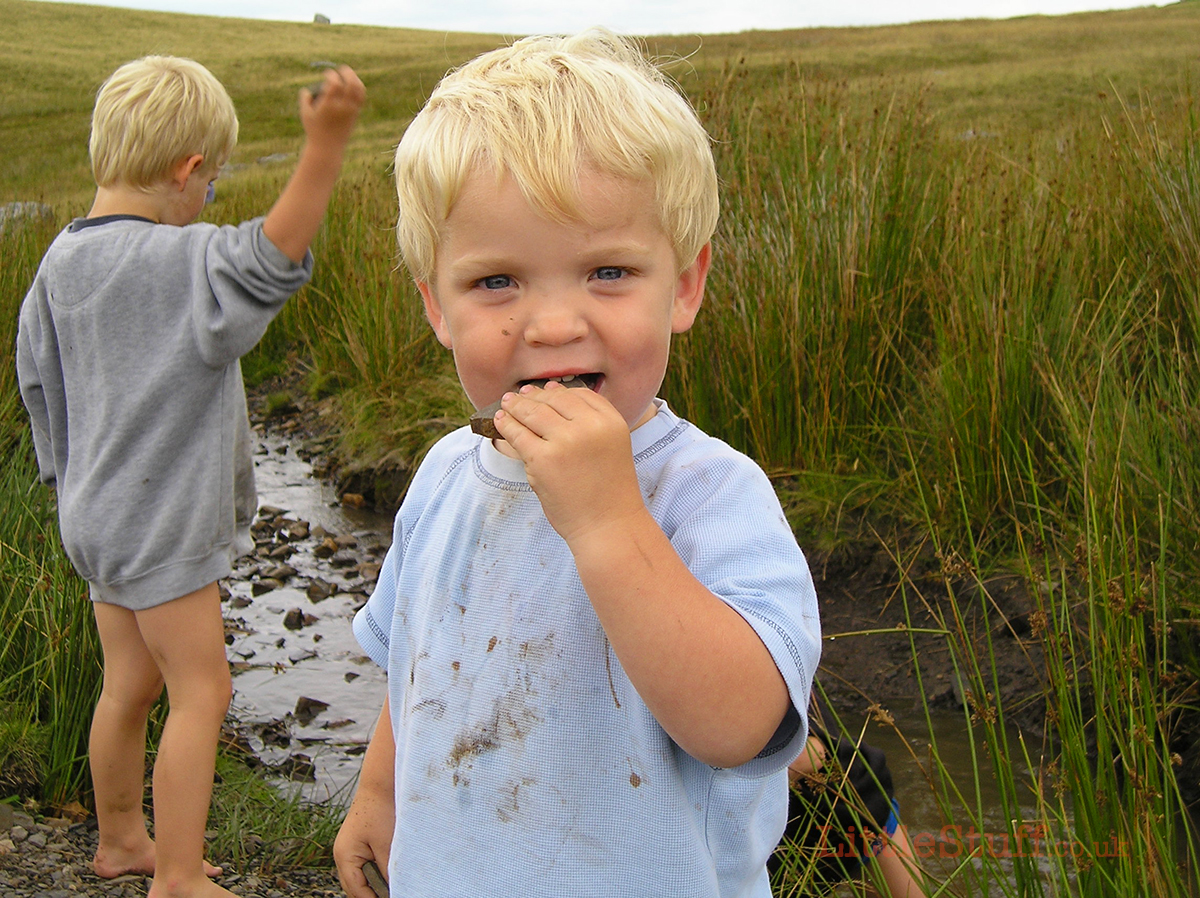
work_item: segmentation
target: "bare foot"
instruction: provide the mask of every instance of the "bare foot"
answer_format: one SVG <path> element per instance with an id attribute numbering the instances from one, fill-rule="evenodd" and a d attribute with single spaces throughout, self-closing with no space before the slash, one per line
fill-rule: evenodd
<path id="1" fill-rule="evenodd" d="M 147 898 L 241 898 L 234 893 L 208 880 L 197 883 L 193 882 L 185 884 L 180 883 L 172 887 L 166 884 L 160 883 L 156 880 L 151 886 Z"/>
<path id="2" fill-rule="evenodd" d="M 98 848 L 93 860 L 93 870 L 99 878 L 110 879 L 129 874 L 153 876 L 155 869 L 155 845 L 147 836 L 145 842 L 130 850 L 123 850 L 102 845 Z M 207 877 L 220 876 L 224 869 L 204 861 L 204 871 Z"/>

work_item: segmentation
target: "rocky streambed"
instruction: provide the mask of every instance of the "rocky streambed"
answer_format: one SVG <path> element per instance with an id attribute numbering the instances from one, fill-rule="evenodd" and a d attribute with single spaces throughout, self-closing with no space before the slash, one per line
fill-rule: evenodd
<path id="1" fill-rule="evenodd" d="M 253 529 L 255 553 L 242 559 L 222 590 L 227 649 L 234 675 L 234 696 L 228 726 L 231 738 L 269 771 L 304 784 L 305 797 L 323 801 L 345 790 L 353 780 L 386 692 L 386 674 L 362 654 L 351 630 L 351 620 L 372 589 L 390 540 L 391 518 L 371 512 L 355 494 L 337 494 L 333 487 L 314 474 L 310 457 L 301 442 L 260 430 L 256 460 L 260 507 Z"/>
<path id="2" fill-rule="evenodd" d="M 391 515 L 374 513 L 355 493 L 339 491 L 322 475 L 323 437 L 302 429 L 303 414 L 256 425 L 256 474 L 260 504 L 253 531 L 256 548 L 221 585 L 228 658 L 234 674 L 234 697 L 223 738 L 245 749 L 247 760 L 284 784 L 293 781 L 311 801 L 348 798 L 386 691 L 385 673 L 363 655 L 349 625 L 370 592 L 391 538 Z M 144 896 L 151 880 L 139 874 L 101 880 L 90 868 L 96 848 L 96 818 L 37 818 L 0 803 L 0 897 L 5 898 L 68 898 L 81 895 L 120 898 Z M 330 898 L 343 895 L 333 868 L 291 868 L 268 874 L 226 872 L 220 884 L 247 898 Z"/>
<path id="3" fill-rule="evenodd" d="M 65 817 L 34 818 L 5 804 L 0 804 L 0 897 L 9 898 L 145 898 L 151 882 L 150 877 L 133 873 L 107 880 L 96 876 L 90 867 L 98 839 L 94 818 L 78 822 Z M 335 871 L 330 868 L 294 868 L 268 873 L 240 873 L 228 869 L 219 880 L 220 884 L 243 898 L 345 898 Z"/>
<path id="4" fill-rule="evenodd" d="M 257 425 L 256 473 L 261 504 L 254 528 L 255 554 L 241 559 L 232 577 L 222 583 L 222 609 L 226 627 L 227 652 L 234 674 L 234 697 L 224 737 L 245 749 L 247 759 L 284 783 L 293 780 L 311 801 L 348 798 L 386 689 L 386 675 L 361 653 L 351 631 L 351 618 L 369 594 L 390 539 L 391 517 L 370 511 L 352 494 L 339 493 L 314 470 L 311 461 L 321 452 L 320 438 L 302 437 L 286 424 L 269 430 Z M 78 895 L 130 898 L 146 895 L 150 878 L 133 874 L 106 881 L 90 869 L 97 838 L 94 817 L 34 817 L 0 803 L 0 895 L 4 898 L 71 898 Z M 246 898 L 332 898 L 343 895 L 334 870 L 330 868 L 292 868 L 265 873 L 227 871 L 219 883 Z"/>

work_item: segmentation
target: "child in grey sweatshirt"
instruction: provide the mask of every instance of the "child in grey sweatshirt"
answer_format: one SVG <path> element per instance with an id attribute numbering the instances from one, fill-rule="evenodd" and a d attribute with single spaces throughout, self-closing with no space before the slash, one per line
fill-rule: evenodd
<path id="1" fill-rule="evenodd" d="M 198 62 L 171 57 L 145 57 L 118 68 L 97 93 L 89 148 L 98 189 L 88 217 L 72 222 L 48 250 L 20 312 L 17 352 L 18 381 L 31 421 L 41 478 L 57 490 L 61 534 L 69 558 L 89 586 L 104 656 L 104 682 L 91 729 L 90 756 L 100 837 L 93 867 L 107 879 L 132 872 L 154 874 L 150 897 L 231 895 L 209 878 L 221 872 L 203 860 L 203 845 L 218 735 L 232 691 L 216 580 L 229 574 L 233 560 L 251 547 L 248 528 L 256 506 L 240 357 L 254 346 L 288 297 L 308 280 L 313 265 L 309 247 L 323 217 L 366 91 L 348 66 L 327 72 L 318 96 L 302 90 L 299 105 L 306 137 L 294 174 L 267 216 L 225 228 L 194 221 L 238 137 L 236 112 L 223 86 Z M 171 703 L 154 770 L 155 841 L 147 832 L 141 809 L 147 712 L 165 686 Z"/>

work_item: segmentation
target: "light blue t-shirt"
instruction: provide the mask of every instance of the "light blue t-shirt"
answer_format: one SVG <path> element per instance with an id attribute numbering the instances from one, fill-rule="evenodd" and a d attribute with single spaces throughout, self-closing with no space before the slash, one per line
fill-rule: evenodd
<path id="1" fill-rule="evenodd" d="M 658 415 L 631 434 L 640 486 L 648 507 L 694 575 L 741 614 L 763 639 L 785 679 L 794 708 L 760 757 L 736 769 L 716 769 L 691 758 L 668 737 L 636 693 L 610 646 L 578 577 L 569 548 L 548 523 L 520 463 L 463 427 L 430 450 L 404 500 L 377 587 L 353 624 L 364 650 L 387 670 L 395 742 L 395 825 L 389 874 L 392 898 L 519 896 L 622 898 L 769 897 L 765 862 L 783 832 L 787 808 L 787 764 L 800 752 L 806 733 L 805 711 L 820 651 L 817 603 L 810 573 L 766 475 L 751 460 L 674 415 L 660 400 Z"/>

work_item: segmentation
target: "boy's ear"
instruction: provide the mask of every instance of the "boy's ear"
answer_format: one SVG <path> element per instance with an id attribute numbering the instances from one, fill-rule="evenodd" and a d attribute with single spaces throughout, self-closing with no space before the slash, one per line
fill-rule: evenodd
<path id="1" fill-rule="evenodd" d="M 181 191 L 185 188 L 191 175 L 203 165 L 204 155 L 194 154 L 182 159 L 175 167 L 171 176 L 171 182 Z"/>
<path id="2" fill-rule="evenodd" d="M 702 304 L 707 276 L 711 266 L 712 254 L 711 242 L 704 244 L 694 262 L 677 277 L 676 293 L 672 309 L 672 333 L 681 333 L 690 329 Z"/>
<path id="3" fill-rule="evenodd" d="M 445 318 L 433 289 L 429 282 L 415 281 L 417 288 L 422 295 L 426 316 L 440 342 L 448 349 L 452 349 L 452 340 Z"/>

